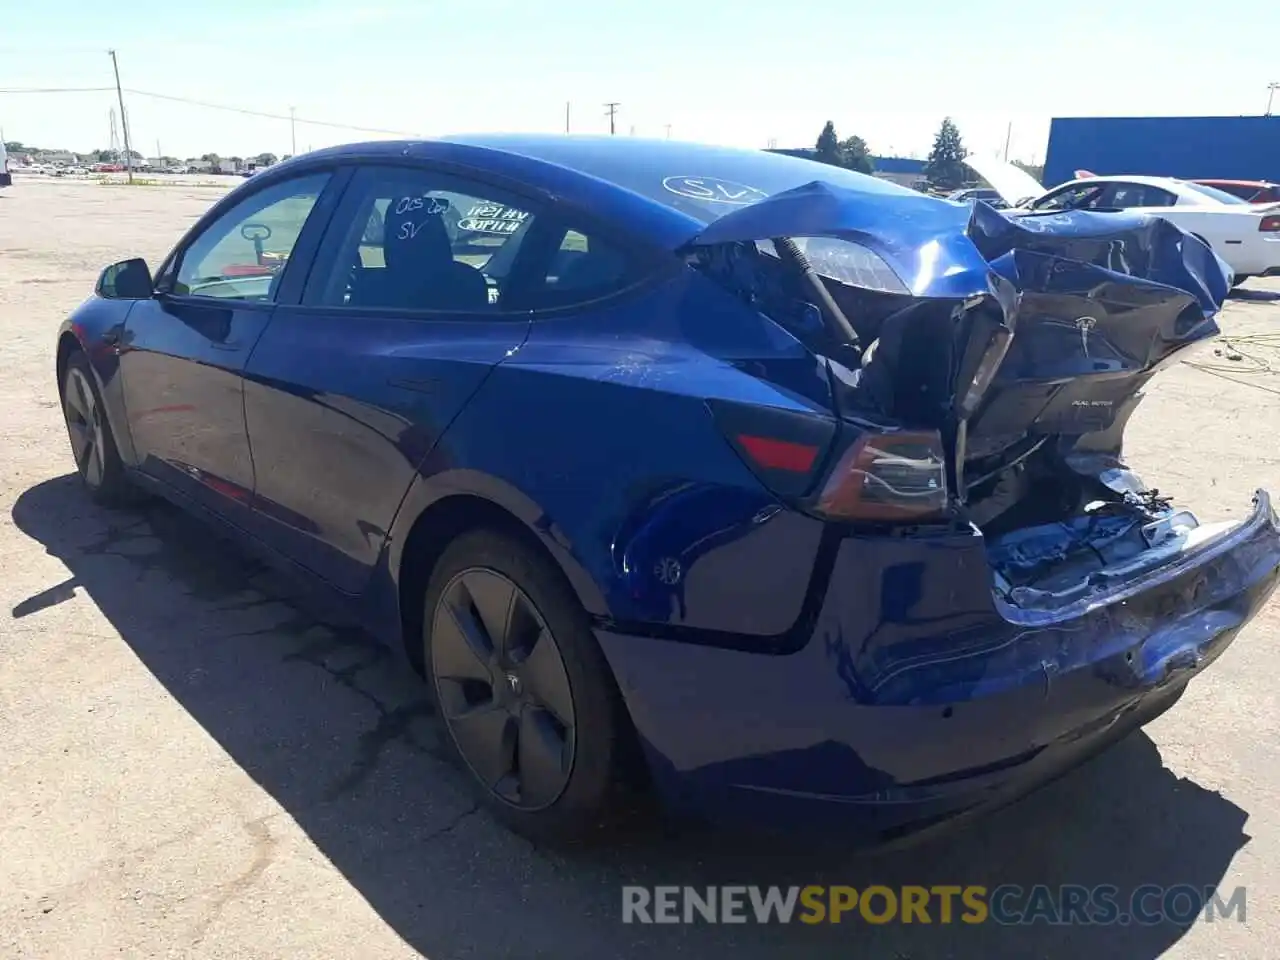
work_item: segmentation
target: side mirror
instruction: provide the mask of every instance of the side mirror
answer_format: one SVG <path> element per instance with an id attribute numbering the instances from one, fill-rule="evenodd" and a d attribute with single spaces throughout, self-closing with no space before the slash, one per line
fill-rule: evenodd
<path id="1" fill-rule="evenodd" d="M 154 286 L 150 270 L 145 260 L 140 258 L 135 258 L 113 264 L 102 270 L 94 291 L 98 296 L 108 299 L 134 300 L 151 298 L 154 294 Z"/>

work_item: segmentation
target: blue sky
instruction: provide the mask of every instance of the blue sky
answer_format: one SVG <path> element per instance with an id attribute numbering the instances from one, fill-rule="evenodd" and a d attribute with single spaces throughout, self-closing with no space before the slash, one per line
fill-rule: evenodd
<path id="1" fill-rule="evenodd" d="M 575 132 L 607 132 L 603 102 L 619 100 L 618 133 L 690 139 L 746 146 L 811 145 L 825 120 L 832 119 L 841 135 L 858 133 L 879 153 L 924 154 L 943 115 L 954 116 L 971 151 L 1001 152 L 1008 123 L 1013 122 L 1012 157 L 1041 160 L 1052 115 L 1159 114 L 1257 114 L 1265 108 L 1267 82 L 1280 79 L 1273 43 L 1234 30 L 1280 23 L 1273 0 L 1235 0 L 1225 19 L 1185 0 L 1115 2 L 1074 15 L 1070 5 L 987 1 L 864 4 L 851 0 L 702 0 L 556 0 L 213 0 L 201 4 L 59 0 L 9 4 L 0 20 L 0 124 L 7 139 L 84 150 L 107 145 L 113 93 L 43 95 L 3 93 L 7 87 L 103 87 L 113 82 L 106 47 L 117 48 L 125 87 L 273 113 L 426 135 L 483 130 L 562 130 L 567 100 Z M 159 143 L 165 154 L 290 152 L 290 123 L 125 94 L 135 147 L 150 157 Z M 298 150 L 372 135 L 297 123 Z"/>

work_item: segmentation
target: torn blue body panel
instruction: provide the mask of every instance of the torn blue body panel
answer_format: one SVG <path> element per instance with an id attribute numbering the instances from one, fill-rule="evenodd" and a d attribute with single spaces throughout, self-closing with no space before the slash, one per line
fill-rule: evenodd
<path id="1" fill-rule="evenodd" d="M 946 298 L 980 296 L 989 292 L 995 275 L 1042 290 L 1053 285 L 1057 273 L 1050 270 L 1027 277 L 1017 268 L 1018 253 L 1095 267 L 1108 274 L 1172 287 L 1194 297 L 1208 316 L 1218 311 L 1229 291 L 1230 272 L 1203 242 L 1184 243 L 1190 236 L 1166 220 L 1138 213 L 1098 213 L 1074 211 L 1039 217 L 1008 218 L 987 204 L 963 205 L 923 195 L 892 197 L 817 180 L 745 206 L 712 222 L 690 243 L 706 245 L 787 237 L 827 237 L 853 242 L 874 252 L 889 265 L 913 297 Z"/>
<path id="2" fill-rule="evenodd" d="M 1194 675 L 1218 657 L 1280 583 L 1280 520 L 1263 490 L 1241 524 L 1205 525 L 1151 493 L 1121 463 L 1122 433 L 1144 383 L 1181 348 L 1214 335 L 1231 273 L 1205 245 L 1162 219 L 1140 215 L 1076 213 L 1011 219 L 982 204 L 964 207 L 922 196 L 885 198 L 817 181 L 754 203 L 713 221 L 691 244 L 695 264 L 791 330 L 815 330 L 801 307 L 805 294 L 772 272 L 764 242 L 783 237 L 827 238 L 834 244 L 807 244 L 806 253 L 856 332 L 858 353 L 832 381 L 836 407 L 846 423 L 866 418 L 942 429 L 955 461 L 958 524 L 907 531 L 848 530 L 835 543 L 822 603 L 803 639 L 780 656 L 716 646 L 637 642 L 618 630 L 597 631 L 669 804 L 697 816 L 865 833 L 880 839 L 914 832 L 999 803 L 1044 782 L 1171 707 Z M 977 400 L 966 394 L 974 378 L 983 380 Z"/>
<path id="3" fill-rule="evenodd" d="M 831 279 L 828 288 L 857 334 L 859 357 L 851 358 L 836 345 L 817 348 L 860 372 L 837 383 L 837 399 L 844 415 L 874 414 L 911 427 L 939 428 L 949 434 L 957 486 L 989 475 L 1045 436 L 1063 437 L 1070 446 L 1085 437 L 1118 439 L 1140 387 L 1179 349 L 1217 334 L 1215 319 L 1230 288 L 1230 270 L 1206 245 L 1165 220 L 1143 214 L 1072 212 L 1011 219 L 985 204 L 962 205 L 922 195 L 888 197 L 846 186 L 816 181 L 747 205 L 712 222 L 691 243 L 698 250 L 740 249 L 736 258 L 711 258 L 772 315 L 795 330 L 812 325 L 801 310 L 787 310 L 788 296 L 761 291 L 748 276 L 768 274 L 755 245 L 779 237 L 826 238 L 807 247 L 815 269 Z M 789 302 L 803 302 L 804 291 L 794 291 Z"/>
<path id="4" fill-rule="evenodd" d="M 1023 611 L 992 600 L 990 572 L 979 533 L 922 541 L 898 536 L 854 535 L 840 543 L 828 591 L 807 644 L 785 657 L 696 645 L 648 642 L 603 629 L 597 632 L 651 760 L 656 783 L 670 806 L 692 817 L 730 823 L 781 824 L 879 841 L 917 832 L 999 804 L 1056 776 L 1172 706 L 1191 679 L 1215 660 L 1275 591 L 1280 573 L 1280 519 L 1261 492 L 1248 519 L 1181 558 L 1121 585 L 1101 586 L 1068 607 Z"/>

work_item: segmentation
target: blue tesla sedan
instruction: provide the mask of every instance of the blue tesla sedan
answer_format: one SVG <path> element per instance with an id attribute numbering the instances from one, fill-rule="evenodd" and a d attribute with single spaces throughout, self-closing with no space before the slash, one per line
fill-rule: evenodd
<path id="1" fill-rule="evenodd" d="M 398 650 L 425 679 L 460 766 L 489 807 L 516 829 L 542 837 L 583 837 L 611 821 L 638 776 L 677 814 L 770 826 L 818 826 L 872 839 L 899 837 L 997 805 L 1058 774 L 1169 708 L 1270 596 L 1280 571 L 1280 520 L 1262 490 L 1241 521 L 1211 524 L 1174 505 L 1125 466 L 1122 433 L 1146 382 L 1184 348 L 1214 335 L 1229 273 L 1205 245 L 1162 220 L 1135 214 L 1070 213 L 1010 220 L 986 205 L 951 203 L 840 169 L 764 152 L 618 138 L 484 136 L 427 142 L 379 142 L 317 151 L 259 172 L 211 208 L 154 270 L 139 258 L 111 265 L 58 333 L 55 368 L 76 465 L 89 496 L 106 505 L 156 493 L 215 523 Z"/>

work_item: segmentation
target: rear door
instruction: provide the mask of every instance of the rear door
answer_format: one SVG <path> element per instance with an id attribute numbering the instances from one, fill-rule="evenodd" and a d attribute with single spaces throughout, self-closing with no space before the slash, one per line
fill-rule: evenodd
<path id="1" fill-rule="evenodd" d="M 288 267 L 296 258 L 306 265 L 329 205 L 319 203 L 333 174 L 313 171 L 251 193 L 196 232 L 159 272 L 156 297 L 133 305 L 120 345 L 120 365 L 128 424 L 140 469 L 218 514 L 244 525 L 255 476 L 245 425 L 241 376 L 247 359 L 267 325 L 286 281 L 301 282 L 301 275 Z"/>
<path id="2" fill-rule="evenodd" d="M 255 529 L 279 550 L 348 595 L 362 591 L 383 548 L 388 529 L 419 465 L 496 364 L 522 344 L 529 330 L 528 311 L 515 302 L 524 247 L 538 238 L 539 205 L 487 184 L 421 166 L 363 166 L 354 175 L 331 222 L 300 304 L 280 306 L 247 365 L 244 407 L 257 480 L 254 497 Z M 502 267 L 497 276 L 486 272 L 491 263 Z"/>

